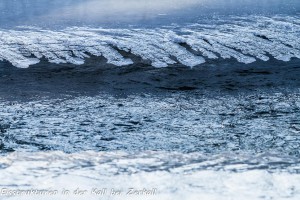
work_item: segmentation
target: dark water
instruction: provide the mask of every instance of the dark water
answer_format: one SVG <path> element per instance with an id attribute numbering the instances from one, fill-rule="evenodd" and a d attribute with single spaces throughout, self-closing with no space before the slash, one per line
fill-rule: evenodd
<path id="1" fill-rule="evenodd" d="M 39 98 L 64 98 L 68 96 L 94 96 L 103 92 L 122 97 L 133 95 L 151 94 L 160 96 L 166 94 L 181 92 L 187 93 L 187 95 L 195 93 L 203 94 L 207 93 L 218 94 L 229 94 L 236 95 L 244 93 L 259 93 L 259 91 L 282 92 L 300 88 L 300 64 L 298 59 L 294 59 L 289 62 L 278 61 L 274 59 L 268 62 L 261 61 L 246 65 L 242 63 L 237 63 L 234 59 L 228 60 L 220 59 L 192 69 L 179 64 L 166 68 L 156 68 L 136 60 L 136 64 L 125 67 L 117 67 L 106 63 L 104 59 L 93 57 L 86 61 L 85 65 L 57 64 L 49 64 L 46 60 L 40 63 L 27 69 L 16 68 L 7 62 L 2 62 L 0 66 L 0 71 L 1 75 L 0 84 L 4 86 L 0 88 L 0 97 L 5 100 L 18 101 L 22 101 L 35 100 Z"/>

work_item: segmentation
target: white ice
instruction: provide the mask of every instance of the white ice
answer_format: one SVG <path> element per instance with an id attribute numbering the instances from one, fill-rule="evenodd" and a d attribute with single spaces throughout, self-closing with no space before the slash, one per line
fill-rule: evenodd
<path id="1" fill-rule="evenodd" d="M 165 67 L 178 63 L 186 66 L 193 67 L 205 63 L 205 59 L 209 60 L 221 58 L 226 59 L 234 58 L 239 62 L 247 64 L 254 62 L 258 59 L 263 61 L 267 61 L 272 57 L 278 60 L 288 61 L 292 58 L 300 58 L 300 19 L 296 17 L 273 17 L 251 16 L 249 17 L 230 18 L 221 25 L 211 25 L 195 24 L 177 27 L 176 31 L 172 28 L 142 29 L 111 29 L 80 27 L 73 27 L 64 29 L 59 31 L 47 30 L 39 30 L 38 28 L 30 27 L 13 30 L 0 29 L 0 60 L 6 60 L 10 62 L 15 66 L 24 68 L 38 63 L 41 58 L 45 58 L 52 63 L 70 63 L 78 65 L 83 64 L 90 55 L 106 57 L 108 63 L 118 66 L 123 66 L 133 64 L 133 61 L 122 54 L 121 51 L 138 56 L 145 60 L 150 61 L 154 67 Z"/>
<path id="2" fill-rule="evenodd" d="M 0 187 L 1 193 L 0 198 L 16 200 L 55 199 L 59 200 L 68 199 L 101 199 L 105 200 L 120 199 L 137 199 L 154 200 L 158 199 L 169 200 L 180 200 L 184 199 L 193 200 L 203 199 L 208 200 L 235 200 L 282 199 L 297 200 L 300 196 L 300 175 L 288 170 L 299 170 L 299 166 L 294 166 L 287 169 L 270 171 L 262 169 L 245 170 L 248 165 L 236 164 L 222 166 L 222 162 L 227 158 L 218 157 L 207 159 L 195 153 L 191 154 L 156 152 L 141 152 L 133 155 L 123 152 L 105 152 L 101 153 L 91 152 L 84 152 L 73 154 L 66 154 L 59 152 L 20 153 L 20 152 L 0 158 L 0 165 L 5 166 L 0 171 L 1 182 Z M 19 195 L 13 196 L 5 195 L 4 187 L 6 190 L 28 190 L 32 189 L 47 190 L 58 190 L 57 194 L 53 196 L 48 195 Z M 140 189 L 156 189 L 155 195 L 127 195 L 129 188 Z M 107 193 L 98 195 L 92 192 L 95 188 L 99 190 L 106 188 Z M 121 190 L 121 195 L 110 195 L 111 189 Z M 75 189 L 86 190 L 82 195 L 74 194 Z M 61 194 L 63 189 L 70 190 L 70 195 Z M 221 166 L 220 170 L 216 170 L 212 166 Z M 177 166 L 176 159 L 179 162 Z M 181 161 L 185 163 L 182 166 Z"/>

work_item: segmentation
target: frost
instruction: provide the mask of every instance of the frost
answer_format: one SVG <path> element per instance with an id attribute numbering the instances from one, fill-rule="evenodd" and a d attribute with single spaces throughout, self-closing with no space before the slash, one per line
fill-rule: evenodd
<path id="1" fill-rule="evenodd" d="M 123 66 L 133 64 L 133 61 L 129 58 L 124 57 L 121 52 L 127 52 L 127 55 L 132 54 L 150 62 L 155 67 L 165 67 L 177 63 L 187 66 L 192 67 L 205 63 L 205 59 L 216 59 L 220 58 L 227 59 L 234 58 L 239 62 L 247 64 L 254 62 L 258 59 L 263 61 L 267 61 L 272 57 L 279 60 L 288 61 L 292 58 L 300 58 L 300 30 L 299 19 L 296 17 L 279 16 L 274 17 L 252 16 L 245 18 L 241 17 L 224 20 L 222 25 L 193 24 L 180 27 L 167 27 L 156 29 L 108 29 L 98 28 L 76 27 L 67 28 L 59 31 L 47 30 L 42 30 L 36 27 L 21 27 L 15 30 L 0 30 L 0 61 L 5 60 L 11 62 L 14 66 L 25 68 L 37 63 L 42 57 L 53 63 L 69 63 L 80 65 L 91 55 L 96 56 L 102 56 L 107 59 L 107 63 L 119 66 Z"/>

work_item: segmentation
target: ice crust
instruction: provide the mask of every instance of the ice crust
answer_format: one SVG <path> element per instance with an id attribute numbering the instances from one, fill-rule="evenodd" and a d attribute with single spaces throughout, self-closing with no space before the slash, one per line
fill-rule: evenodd
<path id="1" fill-rule="evenodd" d="M 299 17 L 283 16 L 268 17 L 260 16 L 249 16 L 247 17 L 234 17 L 223 21 L 221 25 L 215 25 L 219 23 L 203 24 L 193 24 L 182 26 L 176 26 L 153 29 L 111 29 L 84 27 L 71 27 L 60 30 L 43 30 L 36 27 L 22 27 L 12 30 L 0 29 L 0 60 L 4 60 L 8 61 L 17 67 L 25 68 L 38 63 L 43 57 L 52 63 L 70 63 L 78 65 L 83 64 L 90 55 L 106 57 L 108 63 L 118 66 L 124 66 L 133 64 L 132 60 L 123 56 L 121 50 L 140 57 L 144 60 L 150 61 L 153 67 L 166 67 L 176 63 L 180 63 L 186 66 L 193 67 L 205 63 L 205 59 L 209 60 L 221 58 L 226 59 L 234 58 L 239 62 L 247 64 L 254 62 L 258 59 L 263 61 L 267 61 L 272 57 L 278 60 L 288 61 L 292 58 L 300 58 L 300 21 Z"/>
<path id="2" fill-rule="evenodd" d="M 43 190 L 47 189 L 60 191 L 55 195 L 18 195 L 14 196 L 2 195 L 4 199 L 29 200 L 42 199 L 57 200 L 74 199 L 109 200 L 116 199 L 125 200 L 137 199 L 154 200 L 158 199 L 169 200 L 180 200 L 184 199 L 195 200 L 203 199 L 208 200 L 238 200 L 243 199 L 247 200 L 260 199 L 285 199 L 298 200 L 300 196 L 300 174 L 295 172 L 299 169 L 299 164 L 292 165 L 285 169 L 272 170 L 265 167 L 264 163 L 268 160 L 271 164 L 280 163 L 283 159 L 268 157 L 262 155 L 248 157 L 247 155 L 220 155 L 209 158 L 203 155 L 195 153 L 188 154 L 160 152 L 141 152 L 133 154 L 122 152 L 82 152 L 74 154 L 68 154 L 50 151 L 51 152 L 23 153 L 25 152 L 12 153 L 5 157 L 0 159 L 0 169 L 1 187 L 11 190 L 27 190 L 34 189 Z M 143 189 L 157 188 L 155 195 L 127 195 L 128 188 Z M 98 195 L 92 192 L 96 187 L 98 191 L 105 187 L 108 191 L 104 194 Z M 83 195 L 77 195 L 73 192 L 78 188 L 88 191 Z M 110 189 L 117 189 L 123 192 L 119 195 L 110 195 Z M 72 191 L 67 197 L 61 194 L 62 188 Z M 241 164 L 244 159 L 253 159 L 247 164 Z"/>

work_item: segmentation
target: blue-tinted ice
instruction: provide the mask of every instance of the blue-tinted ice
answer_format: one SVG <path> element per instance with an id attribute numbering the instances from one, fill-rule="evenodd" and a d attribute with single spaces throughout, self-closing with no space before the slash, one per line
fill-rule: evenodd
<path id="1" fill-rule="evenodd" d="M 298 78 L 300 51 L 300 0 L 72 0 L 0 0 L 0 66 L 6 68 L 0 70 L 1 87 L 0 96 L 0 199 L 45 199 L 45 196 L 8 195 L 4 189 L 65 189 L 74 190 L 79 187 L 88 190 L 89 194 L 76 198 L 83 199 L 131 199 L 140 197 L 125 195 L 129 187 L 140 188 L 157 188 L 157 194 L 142 199 L 235 199 L 300 199 L 299 157 L 300 153 L 300 96 Z M 95 188 L 121 189 L 123 193 L 119 198 L 108 195 L 98 196 L 90 192 Z M 276 80 L 276 74 L 292 74 L 297 70 L 295 77 L 291 75 L 289 80 Z M 255 88 L 257 80 L 267 84 L 262 88 Z M 206 81 L 212 70 L 216 81 Z M 226 73 L 226 69 L 234 66 L 233 75 Z M 56 92 L 53 99 L 42 95 Z M 30 97 L 37 91 L 42 91 L 38 97 Z M 121 96 L 109 94 L 116 89 Z M 56 195 L 54 199 L 66 199 L 65 196 Z M 224 83 L 228 93 L 224 93 L 224 85 L 219 85 L 218 81 Z M 155 88 L 148 93 L 141 92 L 151 87 Z M 74 92 L 61 89 L 80 88 Z M 268 70 L 262 71 L 261 65 L 268 66 Z M 271 67 L 283 67 L 273 72 Z M 60 77 L 59 84 L 51 84 Z M 93 80 L 98 76 L 105 80 Z M 274 87 L 276 81 L 281 88 Z M 99 90 L 107 86 L 107 91 Z M 198 85 L 205 89 L 197 90 Z M 9 97 L 14 97 L 14 101 L 10 101 Z M 199 66 L 198 71 L 191 71 Z M 104 59 L 107 64 L 98 60 Z M 130 89 L 130 95 L 125 94 Z"/>

